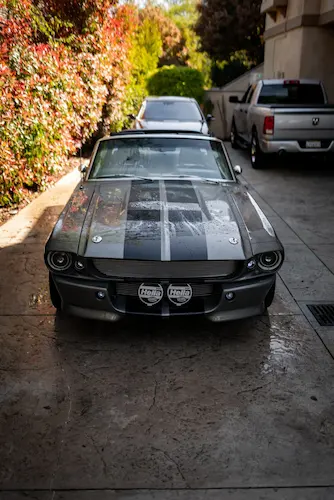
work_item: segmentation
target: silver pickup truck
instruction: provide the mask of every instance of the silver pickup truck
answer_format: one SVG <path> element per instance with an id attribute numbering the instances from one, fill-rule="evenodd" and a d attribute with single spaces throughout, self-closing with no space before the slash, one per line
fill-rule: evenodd
<path id="1" fill-rule="evenodd" d="M 235 96 L 230 96 L 230 102 L 237 104 L 234 111 L 231 129 L 231 143 L 233 148 L 243 145 L 250 146 L 251 152 L 251 161 L 253 168 L 262 168 L 267 163 L 266 156 L 271 153 L 282 155 L 286 153 L 319 154 L 333 155 L 334 161 L 334 106 L 329 105 L 323 84 L 318 80 L 262 80 L 250 86 L 241 101 Z"/>

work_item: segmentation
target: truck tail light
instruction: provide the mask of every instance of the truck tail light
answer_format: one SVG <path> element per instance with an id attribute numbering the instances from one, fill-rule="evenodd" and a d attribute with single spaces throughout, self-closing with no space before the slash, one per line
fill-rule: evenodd
<path id="1" fill-rule="evenodd" d="M 298 85 L 300 84 L 300 80 L 284 80 L 284 85 Z"/>
<path id="2" fill-rule="evenodd" d="M 272 135 L 274 134 L 274 130 L 275 122 L 274 116 L 268 116 L 264 118 L 264 120 L 263 133 L 266 135 Z"/>

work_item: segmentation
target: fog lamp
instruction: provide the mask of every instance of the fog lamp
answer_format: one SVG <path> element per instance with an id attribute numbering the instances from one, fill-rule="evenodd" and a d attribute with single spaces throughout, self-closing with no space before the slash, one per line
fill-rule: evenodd
<path id="1" fill-rule="evenodd" d="M 103 299 L 104 299 L 106 295 L 105 292 L 101 291 L 98 291 L 96 295 L 98 299 L 102 300 Z"/>

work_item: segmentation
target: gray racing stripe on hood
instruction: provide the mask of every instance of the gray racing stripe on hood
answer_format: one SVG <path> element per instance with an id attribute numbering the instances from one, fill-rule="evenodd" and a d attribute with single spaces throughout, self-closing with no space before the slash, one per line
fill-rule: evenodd
<path id="1" fill-rule="evenodd" d="M 203 230 L 206 236 L 207 256 L 207 260 L 243 260 L 245 257 L 242 238 L 235 216 L 230 204 L 231 203 L 224 187 L 220 186 L 215 187 L 204 185 L 194 182 L 194 190 L 199 200 L 199 204 L 202 208 L 203 218 Z M 235 244 L 231 243 L 232 237 Z"/>

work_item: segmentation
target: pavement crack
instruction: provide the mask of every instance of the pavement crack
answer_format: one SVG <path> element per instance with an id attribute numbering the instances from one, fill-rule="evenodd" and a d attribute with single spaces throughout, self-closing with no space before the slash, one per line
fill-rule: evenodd
<path id="1" fill-rule="evenodd" d="M 191 359 L 199 355 L 198 351 L 197 353 L 194 353 L 190 355 L 184 356 L 179 357 L 174 360 L 190 359 Z"/>
<path id="2" fill-rule="evenodd" d="M 67 384 L 68 398 L 68 409 L 66 419 L 64 423 L 62 434 L 62 438 L 60 444 L 60 449 L 59 449 L 57 461 L 55 469 L 51 476 L 50 483 L 49 491 L 52 493 L 51 500 L 54 500 L 56 492 L 56 491 L 53 487 L 56 477 L 60 467 L 61 461 L 61 456 L 63 451 L 65 440 L 65 434 L 69 423 L 71 419 L 72 405 L 72 403 L 71 388 L 69 384 Z"/>
<path id="3" fill-rule="evenodd" d="M 155 383 L 153 397 L 152 403 L 150 407 L 149 406 L 149 410 L 150 412 L 155 405 L 156 403 L 157 390 L 158 384 L 156 379 L 155 378 Z"/>
<path id="4" fill-rule="evenodd" d="M 267 382 L 269 383 L 263 384 L 263 385 L 252 388 L 247 389 L 237 392 L 237 395 L 249 392 L 251 392 L 253 393 L 271 384 L 271 382 Z"/>
<path id="5" fill-rule="evenodd" d="M 153 447 L 152 449 L 157 452 L 162 453 L 166 459 L 174 464 L 179 474 L 182 478 L 186 486 L 190 489 L 190 486 L 187 481 L 179 465 L 176 460 L 172 457 L 165 451 L 158 448 Z"/>
<path id="6" fill-rule="evenodd" d="M 107 464 L 103 455 L 103 454 L 102 450 L 100 450 L 92 436 L 89 436 L 90 439 L 97 453 L 98 454 L 103 466 L 103 472 L 105 477 L 107 477 Z"/>

